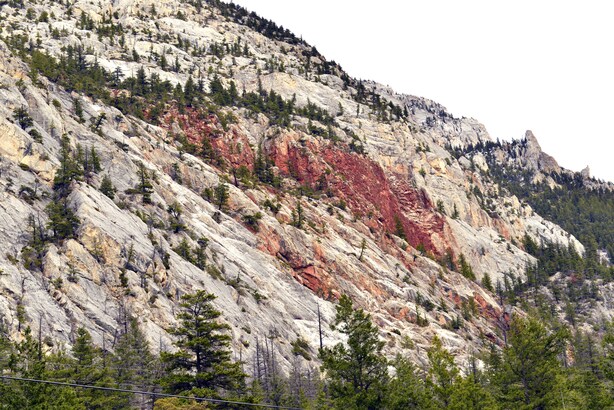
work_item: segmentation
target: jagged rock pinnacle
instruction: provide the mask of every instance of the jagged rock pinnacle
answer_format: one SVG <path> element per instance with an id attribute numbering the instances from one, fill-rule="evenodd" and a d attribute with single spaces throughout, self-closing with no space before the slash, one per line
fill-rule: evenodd
<path id="1" fill-rule="evenodd" d="M 525 138 L 527 142 L 525 158 L 526 163 L 525 165 L 530 168 L 547 172 L 560 172 L 560 167 L 553 157 L 543 152 L 539 142 L 531 130 L 527 130 L 525 134 Z"/>
<path id="2" fill-rule="evenodd" d="M 525 133 L 525 138 L 527 141 L 528 146 L 539 152 L 541 152 L 541 147 L 537 139 L 531 130 L 527 130 Z"/>

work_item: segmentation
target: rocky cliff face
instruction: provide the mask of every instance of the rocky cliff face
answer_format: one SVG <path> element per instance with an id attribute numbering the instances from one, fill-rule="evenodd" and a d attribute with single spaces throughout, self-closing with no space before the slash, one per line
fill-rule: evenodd
<path id="1" fill-rule="evenodd" d="M 72 341 L 77 327 L 86 326 L 98 344 L 110 346 L 127 315 L 135 316 L 155 349 L 171 349 L 169 333 L 180 295 L 203 288 L 219 296 L 215 303 L 231 326 L 235 351 L 249 358 L 258 338 L 272 337 L 286 367 L 293 360 L 290 343 L 300 337 L 308 341 L 314 356 L 318 346 L 317 308 L 322 312 L 325 344 L 339 339 L 326 324 L 332 320 L 335 300 L 344 292 L 372 314 L 392 352 L 399 350 L 406 335 L 414 341 L 417 360 L 436 333 L 460 359 L 491 341 L 499 343 L 509 312 L 480 282 L 487 273 L 493 282 L 524 275 L 525 265 L 534 259 L 520 248 L 523 235 L 584 249 L 579 242 L 483 177 L 489 166 L 480 156 L 454 158 L 446 148 L 490 141 L 484 126 L 471 119 L 453 117 L 439 104 L 420 98 L 398 94 L 376 83 L 355 81 L 309 46 L 282 31 L 255 31 L 249 17 L 213 2 L 198 4 L 124 0 L 117 2 L 77 1 L 69 7 L 55 1 L 4 5 L 0 14 L 4 43 L 0 43 L 0 273 L 0 308 L 4 323 L 16 338 L 21 325 L 37 326 L 59 346 Z M 103 170 L 72 183 L 68 205 L 81 222 L 74 238 L 46 243 L 40 267 L 25 267 L 23 249 L 31 239 L 32 220 L 46 224 L 54 177 L 61 164 L 61 137 L 67 137 L 73 153 L 95 149 Z M 255 111 L 246 104 L 216 102 L 213 96 L 203 99 L 208 104 L 193 105 L 177 101 L 144 101 L 139 116 L 122 108 L 118 101 L 137 92 L 117 84 L 141 73 L 187 91 L 189 80 L 206 92 L 218 85 L 236 89 L 236 95 L 266 95 L 270 104 L 293 104 L 293 114 L 282 123 L 269 105 Z M 62 60 L 70 47 L 84 65 L 101 67 L 108 73 L 107 100 L 85 87 L 67 92 L 60 79 L 37 75 L 26 63 L 35 49 Z M 555 170 L 559 167 L 541 148 L 529 132 L 524 166 Z M 144 171 L 152 181 L 151 204 L 144 201 L 137 188 Z M 117 191 L 113 200 L 99 191 L 104 175 L 109 177 Z M 461 254 L 476 275 L 475 281 L 456 272 Z M 215 189 L 224 183 L 228 190 L 228 201 L 221 208 L 215 199 Z M 34 122 L 22 128 L 15 113 L 23 107 Z M 193 256 L 200 247 L 206 260 L 199 268 Z M 267 173 L 275 182 L 255 178 L 257 168 Z M 455 329 L 454 321 L 465 315 L 464 326 Z"/>

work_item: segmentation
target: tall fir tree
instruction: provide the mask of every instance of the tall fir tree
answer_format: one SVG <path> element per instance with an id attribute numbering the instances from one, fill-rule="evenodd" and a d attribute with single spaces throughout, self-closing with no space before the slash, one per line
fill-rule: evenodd
<path id="1" fill-rule="evenodd" d="M 85 328 L 79 328 L 72 351 L 74 358 L 72 365 L 72 372 L 68 375 L 71 380 L 78 384 L 115 388 L 119 387 L 118 382 L 113 376 L 110 364 L 110 355 L 94 345 L 90 334 Z M 125 393 L 111 392 L 94 389 L 85 389 L 79 393 L 79 398 L 84 407 L 88 409 L 118 409 L 128 407 L 130 396 Z"/>
<path id="2" fill-rule="evenodd" d="M 440 339 L 436 336 L 433 341 L 431 348 L 427 351 L 427 355 L 429 362 L 429 370 L 427 380 L 427 385 L 438 408 L 447 408 L 450 406 L 456 383 L 460 377 L 460 373 L 454 362 L 453 356 L 443 347 Z"/>
<path id="3" fill-rule="evenodd" d="M 386 400 L 387 404 L 386 407 L 391 410 L 405 410 L 414 409 L 419 410 L 430 409 L 434 409 L 433 395 L 426 389 L 424 381 L 417 372 L 415 366 L 408 360 L 398 355 L 393 363 L 394 370 L 394 377 L 391 379 Z"/>
<path id="4" fill-rule="evenodd" d="M 330 394 L 336 408 L 367 409 L 378 409 L 383 406 L 385 398 L 385 388 L 388 380 L 387 361 L 381 353 L 385 343 L 378 338 L 379 330 L 372 322 L 370 316 L 361 309 L 356 309 L 348 296 L 342 295 L 336 308 L 336 315 L 333 327 L 347 337 L 347 343 L 339 343 L 331 348 L 326 347 L 320 350 L 320 357 L 322 361 L 322 369 L 327 375 L 329 384 Z"/>
<path id="5" fill-rule="evenodd" d="M 557 358 L 563 353 L 564 344 L 568 337 L 567 332 L 563 329 L 556 331 L 550 331 L 537 319 L 533 317 L 517 317 L 511 322 L 508 334 L 508 344 L 500 354 L 493 350 L 490 360 L 490 374 L 491 384 L 495 389 L 496 397 L 505 407 L 535 409 L 550 408 L 558 403 L 560 394 L 557 388 L 557 380 L 561 373 L 561 365 Z"/>
<path id="6" fill-rule="evenodd" d="M 130 318 L 124 332 L 118 339 L 111 362 L 112 377 L 120 385 L 140 386 L 139 390 L 153 391 L 160 372 L 160 364 L 158 358 L 152 354 L 148 343 L 135 318 Z M 151 408 L 151 396 L 135 395 L 129 400 L 132 406 L 140 408 Z"/>
<path id="7" fill-rule="evenodd" d="M 161 357 L 167 371 L 167 376 L 162 379 L 162 384 L 168 392 L 194 395 L 198 397 L 228 397 L 240 393 L 245 388 L 245 375 L 241 368 L 241 363 L 231 361 L 230 342 L 230 336 L 226 334 L 230 326 L 219 322 L 220 312 L 213 307 L 212 302 L 216 296 L 201 290 L 195 293 L 182 296 L 180 305 L 183 310 L 177 315 L 181 323 L 178 327 L 171 329 L 170 333 L 177 337 L 175 344 L 179 350 L 174 353 L 163 352 Z"/>

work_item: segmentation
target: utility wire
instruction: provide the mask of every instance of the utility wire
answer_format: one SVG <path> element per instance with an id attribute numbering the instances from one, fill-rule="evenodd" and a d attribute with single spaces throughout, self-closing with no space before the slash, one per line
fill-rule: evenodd
<path id="1" fill-rule="evenodd" d="M 204 401 L 213 403 L 232 404 L 240 405 L 250 407 L 254 407 L 278 409 L 291 410 L 301 410 L 300 408 L 274 405 L 242 402 L 200 397 L 195 397 L 180 395 L 162 393 L 116 388 L 97 386 L 79 384 L 73 383 L 44 380 L 27 378 L 23 378 L 11 376 L 0 375 L 0 379 L 46 384 L 80 388 L 85 388 L 108 391 L 137 394 L 160 397 L 187 399 L 189 400 Z"/>

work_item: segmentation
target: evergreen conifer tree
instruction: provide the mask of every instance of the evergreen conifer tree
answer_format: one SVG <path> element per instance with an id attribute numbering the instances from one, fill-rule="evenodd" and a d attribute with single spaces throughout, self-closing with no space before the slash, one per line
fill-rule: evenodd
<path id="1" fill-rule="evenodd" d="M 162 378 L 162 383 L 166 390 L 171 393 L 191 394 L 201 397 L 223 397 L 240 392 L 244 387 L 245 375 L 241 369 L 240 363 L 231 361 L 231 353 L 229 349 L 230 337 L 225 333 L 229 328 L 228 324 L 218 322 L 220 313 L 211 305 L 216 296 L 201 290 L 195 293 L 182 296 L 180 305 L 183 311 L 177 316 L 181 322 L 180 326 L 170 330 L 178 338 L 175 344 L 180 351 L 173 353 L 163 353 L 161 358 L 166 367 L 168 376 Z"/>
<path id="2" fill-rule="evenodd" d="M 516 317 L 511 323 L 508 333 L 508 344 L 504 349 L 499 359 L 497 353 L 493 352 L 494 359 L 491 354 L 490 375 L 491 383 L 495 389 L 497 399 L 507 408 L 534 408 L 538 409 L 555 407 L 560 397 L 560 392 L 556 389 L 557 379 L 561 373 L 561 366 L 557 358 L 563 351 L 564 343 L 568 336 L 566 331 L 562 329 L 551 333 L 538 319 L 531 317 L 524 318 Z"/>
<path id="3" fill-rule="evenodd" d="M 115 194 L 116 190 L 112 183 L 112 182 L 108 174 L 106 174 L 103 178 L 100 185 L 100 192 L 111 199 L 114 199 Z"/>
<path id="4" fill-rule="evenodd" d="M 427 385 L 432 395 L 439 408 L 446 408 L 450 406 L 451 400 L 454 393 L 455 384 L 460 376 L 460 372 L 454 363 L 453 356 L 443 347 L 440 338 L 434 337 L 431 348 L 426 352 L 429 360 L 429 369 L 427 381 Z"/>
<path id="5" fill-rule="evenodd" d="M 106 353 L 94 345 L 90 333 L 84 328 L 77 329 L 77 336 L 72 351 L 74 358 L 72 365 L 73 369 L 68 376 L 73 381 L 78 384 L 90 385 L 108 387 L 118 387 L 117 382 L 113 377 L 110 366 L 110 361 L 105 358 Z M 111 392 L 94 389 L 86 389 L 79 393 L 79 399 L 85 409 L 127 408 L 129 397 L 126 393 Z"/>
<path id="6" fill-rule="evenodd" d="M 222 212 L 226 206 L 227 206 L 229 198 L 229 191 L 228 186 L 224 183 L 219 183 L 215 188 L 214 192 L 218 209 Z"/>
<path id="7" fill-rule="evenodd" d="M 408 360 L 398 355 L 393 363 L 395 376 L 391 380 L 387 394 L 387 408 L 393 410 L 407 410 L 412 409 L 421 410 L 434 408 L 433 397 L 427 390 L 424 382 L 417 373 L 414 365 Z"/>
<path id="8" fill-rule="evenodd" d="M 140 390 L 151 390 L 151 386 L 154 386 L 158 375 L 159 367 L 159 360 L 151 353 L 149 345 L 135 318 L 130 318 L 127 329 L 119 338 L 115 347 L 115 353 L 111 361 L 111 369 L 113 373 L 113 379 L 119 384 L 126 384 L 143 387 L 137 388 Z M 130 401 L 133 406 L 140 408 L 150 408 L 150 398 L 140 395 L 134 395 Z"/>
<path id="9" fill-rule="evenodd" d="M 362 310 L 354 308 L 349 296 L 343 295 L 336 306 L 335 329 L 347 336 L 347 343 L 339 343 L 331 348 L 324 348 L 320 350 L 320 357 L 322 361 L 322 370 L 326 372 L 329 382 L 330 394 L 336 408 L 344 408 L 353 409 L 357 408 L 372 409 L 382 408 L 385 397 L 385 388 L 388 380 L 387 361 L 381 353 L 385 343 L 378 338 L 379 330 L 371 321 L 371 317 Z"/>
<path id="10" fill-rule="evenodd" d="M 139 181 L 137 186 L 137 190 L 142 196 L 142 202 L 145 204 L 151 204 L 151 195 L 153 192 L 153 185 L 151 184 L 149 172 L 147 170 L 145 166 L 142 162 L 139 162 L 138 167 L 137 174 Z"/>

